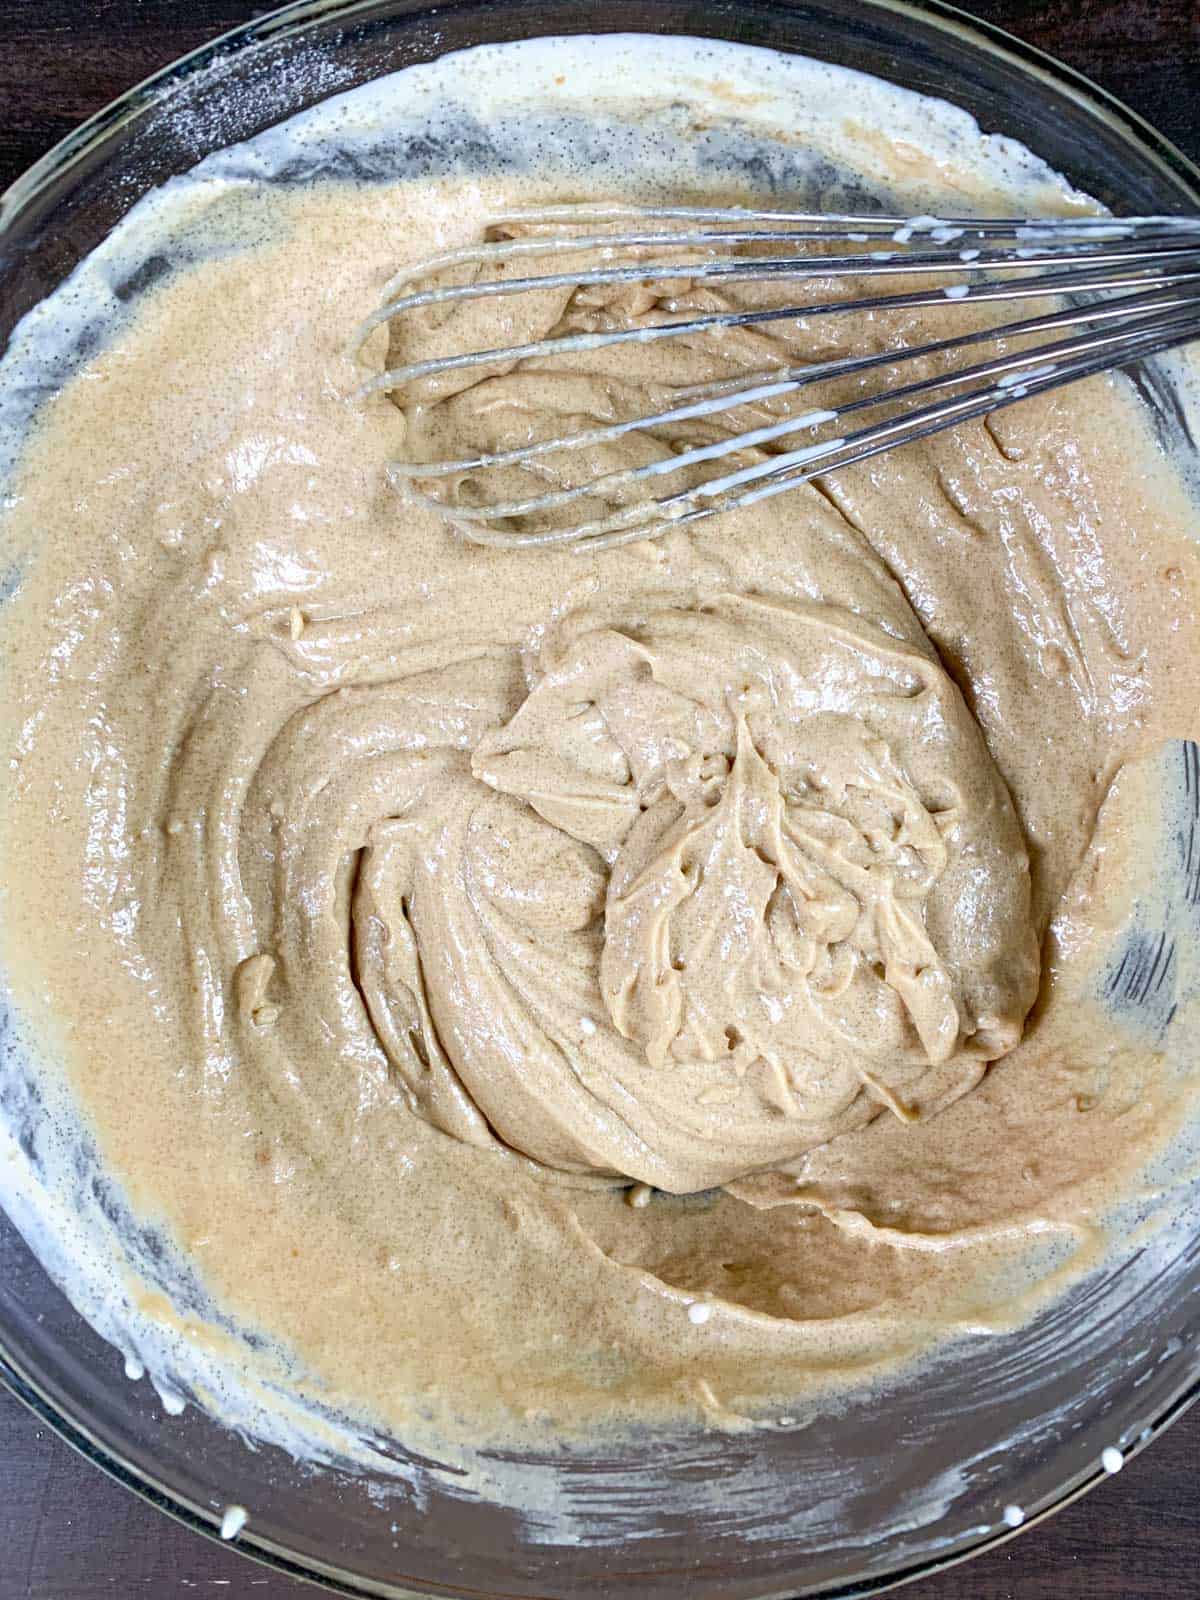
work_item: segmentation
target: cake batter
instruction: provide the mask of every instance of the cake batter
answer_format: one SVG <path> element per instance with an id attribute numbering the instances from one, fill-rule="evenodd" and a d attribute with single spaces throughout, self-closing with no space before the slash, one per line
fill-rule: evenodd
<path id="1" fill-rule="evenodd" d="M 5 609 L 4 734 L 11 775 L 1 833 L 4 960 L 20 1011 L 63 1069 L 107 1173 L 185 1257 L 229 1321 L 283 1355 L 296 1390 L 403 1431 L 416 1414 L 481 1434 L 692 1417 L 732 1427 L 832 1381 L 860 1381 L 967 1331 L 1009 1326 L 1109 1247 L 1103 1218 L 1185 1116 L 1192 1090 L 1156 1039 L 1114 1021 L 1098 978 L 1143 872 L 1157 751 L 1196 726 L 1197 567 L 1191 503 L 1121 378 L 1091 379 L 737 513 L 604 554 L 481 550 L 388 484 L 407 416 L 388 396 L 352 397 L 387 357 L 385 337 L 352 358 L 347 340 L 398 265 L 478 237 L 482 218 L 513 205 L 576 198 L 578 176 L 551 171 L 225 189 L 180 209 L 176 229 L 217 242 L 143 292 L 116 331 L 42 406 L 12 476 L 3 536 L 22 577 Z M 594 363 L 492 377 L 408 409 L 407 428 L 501 443 L 547 412 L 596 416 L 607 374 Z M 826 356 L 945 330 L 909 311 L 899 320 L 756 332 L 754 360 Z M 711 353 L 681 343 L 640 354 L 616 376 L 633 385 L 711 377 Z M 203 1339 L 203 1320 L 147 1291 L 138 1309 Z M 507 306 L 475 307 L 474 343 L 508 343 Z M 986 204 L 965 163 L 947 202 Z M 641 199 L 598 170 L 589 193 Z M 679 199 L 731 199 L 694 179 Z"/>

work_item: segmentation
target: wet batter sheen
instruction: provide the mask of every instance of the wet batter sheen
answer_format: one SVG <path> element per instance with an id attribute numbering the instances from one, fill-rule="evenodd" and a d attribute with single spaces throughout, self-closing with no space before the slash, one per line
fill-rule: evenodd
<path id="1" fill-rule="evenodd" d="M 11 776 L 3 830 L 4 955 L 19 1004 L 64 1065 L 101 1157 L 132 1206 L 181 1248 L 232 1326 L 266 1333 L 298 1390 L 403 1428 L 416 1412 L 484 1431 L 698 1413 L 730 1426 L 831 1377 L 863 1377 L 955 1334 L 1008 1326 L 1108 1246 L 1102 1220 L 1181 1119 L 1190 1096 L 1153 1039 L 1122 1029 L 1102 1002 L 1097 975 L 1137 888 L 1153 752 L 1196 726 L 1197 564 L 1189 503 L 1121 380 L 1094 379 L 734 514 L 601 554 L 481 550 L 389 486 L 385 466 L 401 451 L 511 442 L 556 416 L 591 421 L 672 384 L 938 334 L 950 314 L 841 319 L 505 374 L 413 396 L 350 398 L 406 336 L 394 329 L 351 358 L 347 341 L 398 264 L 479 237 L 480 217 L 514 203 L 575 197 L 577 185 L 549 176 L 316 185 L 228 194 L 188 225 L 248 241 L 167 276 L 43 410 L 15 474 L 4 537 L 23 574 L 5 615 L 4 717 Z M 495 346 L 514 338 L 513 307 L 493 301 L 417 340 Z M 701 289 L 671 286 L 684 310 L 749 304 L 754 288 Z M 528 310 L 535 335 L 597 313 L 567 297 Z M 140 1309 L 204 1337 L 197 1319 L 145 1293 Z M 671 439 L 629 438 L 618 464 L 671 448 Z M 649 296 L 621 314 L 657 315 Z"/>

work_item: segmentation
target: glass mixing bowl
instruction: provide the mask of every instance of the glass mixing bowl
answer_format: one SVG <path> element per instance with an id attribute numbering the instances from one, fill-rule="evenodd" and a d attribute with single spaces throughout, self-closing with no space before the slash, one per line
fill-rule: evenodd
<path id="1" fill-rule="evenodd" d="M 609 1600 L 866 1594 L 961 1558 L 1014 1532 L 1063 1504 L 1152 1438 L 1196 1395 L 1200 1317 L 1200 1205 L 1192 1198 L 1190 1226 L 1144 1245 L 1110 1273 L 1084 1282 L 1020 1334 L 991 1338 L 919 1379 L 899 1378 L 880 1394 L 843 1400 L 800 1429 L 727 1436 L 695 1433 L 606 1454 L 530 1457 L 521 1464 L 529 1482 L 570 1512 L 571 1537 L 457 1486 L 451 1475 L 424 1472 L 416 1494 L 385 1477 L 301 1465 L 270 1447 L 251 1448 L 195 1408 L 166 1416 L 149 1385 L 128 1383 L 119 1354 L 84 1323 L 0 1214 L 0 1375 L 48 1424 L 102 1468 L 183 1521 L 213 1535 L 230 1503 L 250 1510 L 239 1547 L 263 1561 L 351 1594 L 566 1597 L 603 1593 Z M 1200 173 L 1131 112 L 1048 59 L 942 5 L 891 0 L 465 0 L 431 9 L 414 0 L 308 0 L 228 34 L 117 101 L 44 158 L 7 193 L 0 208 L 0 336 L 62 279 L 143 193 L 218 148 L 251 135 L 330 93 L 455 48 L 540 34 L 627 31 L 702 35 L 803 53 L 892 79 L 963 106 L 988 130 L 1013 135 L 1118 213 L 1200 212 Z M 1161 378 L 1142 374 L 1142 391 L 1163 430 L 1179 439 L 1187 423 Z M 1200 770 L 1194 747 L 1184 753 L 1192 821 L 1178 839 L 1181 886 L 1186 845 L 1200 847 Z M 13 1063 L 0 1066 L 0 1104 Z"/>

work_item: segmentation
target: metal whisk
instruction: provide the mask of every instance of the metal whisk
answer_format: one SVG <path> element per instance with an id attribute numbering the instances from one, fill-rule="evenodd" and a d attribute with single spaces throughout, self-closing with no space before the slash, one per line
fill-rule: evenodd
<path id="1" fill-rule="evenodd" d="M 392 482 L 483 546 L 592 549 L 639 540 L 755 502 L 1014 402 L 1200 338 L 1200 217 L 999 219 L 835 215 L 706 208 L 571 205 L 510 212 L 491 223 L 486 241 L 405 267 L 387 284 L 385 302 L 358 330 L 356 350 L 382 325 L 389 327 L 388 368 L 362 385 L 360 396 L 389 393 L 407 415 L 406 458 L 390 464 Z M 883 347 L 804 360 L 813 322 L 857 314 Z M 705 382 L 672 383 L 657 373 L 674 340 L 715 366 Z M 1043 314 L 952 329 L 964 306 L 1050 301 Z M 481 446 L 454 433 L 471 389 L 477 415 L 503 417 L 507 437 Z M 511 342 L 471 349 L 472 316 L 493 301 Z M 566 398 L 538 418 L 513 397 L 513 373 Z M 933 306 L 945 312 L 952 331 L 935 340 L 905 334 Z M 650 377 L 632 382 L 622 367 L 650 357 Z M 582 398 L 561 385 L 582 363 Z M 726 291 L 744 285 L 745 304 Z"/>

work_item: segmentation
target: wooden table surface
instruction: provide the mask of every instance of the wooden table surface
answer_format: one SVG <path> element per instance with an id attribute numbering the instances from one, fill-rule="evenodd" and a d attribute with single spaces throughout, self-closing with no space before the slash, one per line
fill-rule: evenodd
<path id="1" fill-rule="evenodd" d="M 316 1593 L 311 1587 L 278 1576 L 174 1523 L 104 1477 L 0 1391 L 0 1600 L 172 1600 L 173 1596 L 276 1600 Z M 903 1592 L 917 1600 L 1183 1600 L 1200 1595 L 1200 1415 L 1197 1409 L 1115 1478 L 1046 1523 L 996 1551 Z M 205 39 L 267 9 L 248 0 L 0 0 L 0 188 L 86 116 L 132 84 Z M 1200 0 L 959 0 L 964 9 L 1001 25 L 1086 73 L 1131 105 L 1194 158 L 1200 157 Z"/>

